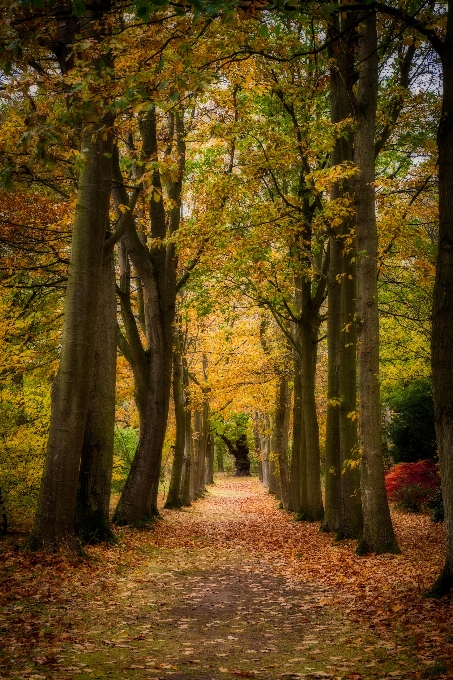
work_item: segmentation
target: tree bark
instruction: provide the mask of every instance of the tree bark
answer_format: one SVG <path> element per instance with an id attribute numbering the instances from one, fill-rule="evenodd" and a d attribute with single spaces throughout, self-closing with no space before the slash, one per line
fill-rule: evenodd
<path id="1" fill-rule="evenodd" d="M 283 509 L 288 510 L 289 506 L 289 481 L 288 458 L 288 450 L 289 404 L 289 389 L 287 376 L 283 374 L 279 376 L 277 391 L 275 423 L 276 431 L 276 452 L 278 463 L 280 480 L 281 498 Z"/>
<path id="2" fill-rule="evenodd" d="M 191 410 L 187 409 L 186 411 L 185 426 L 185 439 L 184 462 L 183 480 L 182 484 L 181 499 L 182 506 L 190 506 L 195 497 L 193 486 L 194 473 L 193 456 L 192 420 Z"/>
<path id="3" fill-rule="evenodd" d="M 318 327 L 317 319 L 313 319 L 310 315 L 306 315 L 300 325 L 301 378 L 303 387 L 302 396 L 302 408 L 305 443 L 305 450 L 306 460 L 304 469 L 306 481 L 306 502 L 303 510 L 305 521 L 317 521 L 323 519 L 324 512 L 321 488 L 320 452 L 319 441 L 319 431 L 316 406 L 315 391 Z"/>
<path id="4" fill-rule="evenodd" d="M 176 434 L 172 470 L 168 493 L 165 506 L 172 509 L 181 507 L 181 488 L 184 459 L 186 419 L 186 398 L 183 381 L 183 372 L 181 350 L 181 340 L 179 332 L 176 332 L 175 337 L 173 360 L 173 395 L 175 411 L 176 429 Z"/>
<path id="5" fill-rule="evenodd" d="M 355 225 L 352 216 L 345 214 L 334 236 L 337 245 L 332 244 L 331 256 L 335 261 L 335 267 L 331 267 L 331 279 L 336 275 L 340 281 L 340 300 L 335 300 L 335 307 L 339 303 L 340 315 L 340 329 L 336 328 L 337 342 L 332 351 L 337 353 L 336 369 L 338 381 L 334 398 L 338 403 L 338 411 L 339 459 L 335 463 L 339 469 L 339 495 L 334 502 L 339 503 L 338 513 L 331 525 L 337 533 L 336 538 L 361 538 L 363 525 L 360 485 L 360 471 L 358 463 L 357 404 L 357 344 L 356 321 L 356 252 Z M 331 51 L 331 117 L 334 124 L 353 118 L 353 86 L 355 81 L 354 58 L 357 37 L 355 27 L 337 40 Z M 355 159 L 352 130 L 337 136 L 332 156 L 332 165 L 352 164 Z M 332 190 L 332 200 L 353 201 L 355 188 L 353 179 L 346 178 L 336 183 Z M 347 29 L 351 18 L 347 15 L 340 20 L 338 16 L 334 19 L 333 32 L 337 34 Z M 342 251 L 339 255 L 335 250 L 341 242 Z M 327 502 L 327 479 L 326 475 L 326 506 Z"/>
<path id="6" fill-rule="evenodd" d="M 448 4 L 448 16 L 445 40 L 441 55 L 443 70 L 443 97 L 441 118 L 438 130 L 439 170 L 439 242 L 433 304 L 432 353 L 432 367 L 435 416 L 443 498 L 445 513 L 446 547 L 445 565 L 442 572 L 428 594 L 434 596 L 441 596 L 449 592 L 453 586 L 453 382 L 451 378 L 451 368 L 453 364 L 453 166 L 452 162 L 453 154 L 453 4 L 450 0 Z"/>
<path id="7" fill-rule="evenodd" d="M 301 458 L 302 440 L 304 436 L 302 420 L 302 386 L 300 364 L 300 359 L 297 352 L 293 352 L 294 356 L 293 360 L 294 370 L 294 392 L 293 415 L 293 431 L 291 460 L 290 479 L 290 487 L 289 510 L 297 515 L 301 512 L 301 485 L 302 481 L 301 476 Z"/>
<path id="8" fill-rule="evenodd" d="M 339 417 L 340 395 L 339 375 L 341 324 L 341 292 L 340 285 L 342 256 L 341 258 L 342 245 L 336 233 L 330 236 L 330 266 L 329 270 L 327 327 L 328 341 L 328 382 L 325 453 L 325 514 L 322 529 L 328 532 L 337 532 L 341 523 L 341 470 L 340 447 L 340 421 Z M 335 200 L 336 192 L 333 188 L 330 199 Z M 333 165 L 336 159 L 333 153 Z"/>
<path id="9" fill-rule="evenodd" d="M 205 485 L 214 485 L 214 441 L 213 437 L 211 433 L 209 433 L 208 438 L 206 454 L 206 468 Z"/>
<path id="10" fill-rule="evenodd" d="M 250 476 L 250 469 L 249 450 L 246 435 L 242 434 L 233 444 L 223 433 L 220 436 L 227 446 L 230 454 L 235 458 L 235 476 Z"/>
<path id="11" fill-rule="evenodd" d="M 374 552 L 378 553 L 399 552 L 391 521 L 385 488 L 381 433 L 381 416 L 379 378 L 379 319 L 377 289 L 377 252 L 378 245 L 375 206 L 375 160 L 374 145 L 376 112 L 378 89 L 378 66 L 376 16 L 374 10 L 364 11 L 358 28 L 359 50 L 359 79 L 357 95 L 355 145 L 355 159 L 357 168 L 356 185 L 356 224 L 358 259 L 357 268 L 358 352 L 358 380 L 360 411 L 359 421 L 364 525 L 363 536 L 358 548 L 359 553 Z"/>
<path id="12" fill-rule="evenodd" d="M 263 483 L 263 475 L 262 452 L 260 430 L 260 413 L 255 411 L 253 418 L 253 430 L 254 438 L 255 454 L 258 460 L 258 472 L 259 480 Z"/>
<path id="13" fill-rule="evenodd" d="M 262 464 L 263 483 L 265 487 L 269 488 L 269 475 L 270 447 L 270 419 L 268 414 L 264 414 L 262 418 L 263 430 L 261 436 Z"/>
<path id="14" fill-rule="evenodd" d="M 108 247 L 103 260 L 100 302 L 97 321 L 94 378 L 90 397 L 81 456 L 76 507 L 76 526 L 77 534 L 83 542 L 93 543 L 112 540 L 113 534 L 109 525 L 109 512 L 114 446 L 116 367 L 117 350 L 116 319 L 116 292 L 113 250 Z"/>
<path id="15" fill-rule="evenodd" d="M 268 484 L 269 493 L 274 494 L 279 500 L 281 497 L 280 478 L 279 474 L 276 439 L 276 424 L 274 419 L 271 426 L 269 458 L 269 486 Z"/>
<path id="16" fill-rule="evenodd" d="M 53 550 L 62 546 L 77 549 L 75 534 L 75 510 L 79 468 L 90 394 L 92 386 L 96 340 L 96 329 L 102 269 L 103 248 L 108 219 L 111 184 L 111 157 L 113 143 L 111 133 L 105 134 L 105 121 L 86 127 L 81 147 L 84 151 L 85 162 L 79 177 L 66 296 L 60 364 L 52 393 L 51 420 L 45 465 L 30 545 Z"/>
<path id="17" fill-rule="evenodd" d="M 149 213 L 153 246 L 148 250 L 140 240 L 134 227 L 133 220 L 129 220 L 124 239 L 128 253 L 143 282 L 145 313 L 150 331 L 150 349 L 149 372 L 146 412 L 146 427 L 140 436 L 139 445 L 114 516 L 114 521 L 120 524 L 145 525 L 158 515 L 157 498 L 163 447 L 170 399 L 173 332 L 176 298 L 176 274 L 177 258 L 173 241 L 165 245 L 168 217 L 168 234 L 172 235 L 179 227 L 179 212 L 185 154 L 183 123 L 180 114 L 175 114 L 176 125 L 169 128 L 175 133 L 178 156 L 178 179 L 167 184 L 167 193 L 173 204 L 166 215 L 159 168 L 154 169 L 152 179 L 153 190 L 149 204 Z M 151 108 L 140 124 L 144 159 L 158 159 L 158 153 L 155 109 Z M 119 187 L 123 184 L 117 158 L 115 162 L 115 177 Z"/>

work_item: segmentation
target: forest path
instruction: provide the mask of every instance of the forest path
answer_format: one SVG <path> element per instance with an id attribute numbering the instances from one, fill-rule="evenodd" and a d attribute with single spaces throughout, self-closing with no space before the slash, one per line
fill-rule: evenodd
<path id="1" fill-rule="evenodd" d="M 9 576 L 4 625 L 8 641 L 0 661 L 0 678 L 58 679 L 63 678 L 172 678 L 176 680 L 219 680 L 237 677 L 254 677 L 265 680 L 300 678 L 402 678 L 443 678 L 452 676 L 451 652 L 453 611 L 448 603 L 426 602 L 419 594 L 441 562 L 441 554 L 426 567 L 428 554 L 438 552 L 443 533 L 426 519 L 399 515 L 399 538 L 406 550 L 404 555 L 361 558 L 354 556 L 352 543 L 333 545 L 331 536 L 319 533 L 319 525 L 295 522 L 290 515 L 278 509 L 277 504 L 256 478 L 219 477 L 204 498 L 183 511 L 165 511 L 153 531 L 122 530 L 117 545 L 88 548 L 92 560 L 70 563 L 64 556 L 12 555 L 8 557 L 1 571 Z"/>

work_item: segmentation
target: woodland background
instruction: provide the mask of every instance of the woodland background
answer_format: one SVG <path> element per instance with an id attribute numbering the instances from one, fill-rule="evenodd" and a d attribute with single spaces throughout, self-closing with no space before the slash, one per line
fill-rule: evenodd
<path id="1" fill-rule="evenodd" d="M 0 501 L 4 530 L 31 530 L 30 547 L 53 548 L 113 538 L 108 518 L 112 490 L 117 524 L 145 525 L 156 515 L 158 494 L 164 492 L 168 508 L 187 505 L 203 492 L 215 470 L 241 469 L 241 447 L 249 447 L 253 470 L 299 520 L 318 520 L 339 538 L 357 538 L 362 552 L 397 552 L 383 478 L 390 465 L 401 464 L 386 477 L 389 499 L 412 511 L 432 505 L 436 520 L 446 515 L 447 555 L 440 591 L 451 584 L 453 505 L 450 378 L 451 288 L 448 243 L 451 226 L 451 62 L 453 26 L 451 5 L 419 2 L 350 4 L 178 3 L 2 2 L 0 134 L 1 364 L 0 417 L 1 446 Z M 438 448 L 441 455 L 443 503 L 439 489 Z"/>

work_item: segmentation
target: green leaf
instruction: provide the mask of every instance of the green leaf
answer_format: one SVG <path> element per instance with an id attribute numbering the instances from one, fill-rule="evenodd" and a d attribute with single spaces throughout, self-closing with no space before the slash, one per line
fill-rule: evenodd
<path id="1" fill-rule="evenodd" d="M 259 29 L 259 33 L 261 37 L 266 38 L 269 36 L 269 29 L 267 25 L 266 24 L 262 24 Z"/>
<path id="2" fill-rule="evenodd" d="M 86 12 L 86 8 L 84 3 L 83 0 L 73 0 L 73 8 L 72 6 L 73 13 L 76 17 L 80 17 L 84 16 Z"/>

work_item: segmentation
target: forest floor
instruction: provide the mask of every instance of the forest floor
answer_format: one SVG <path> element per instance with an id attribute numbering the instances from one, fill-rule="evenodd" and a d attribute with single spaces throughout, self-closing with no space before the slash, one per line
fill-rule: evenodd
<path id="1" fill-rule="evenodd" d="M 6 541 L 0 544 L 0 678 L 40 680 L 78 677 L 122 679 L 220 680 L 237 677 L 267 680 L 304 678 L 371 679 L 453 678 L 453 604 L 447 600 L 425 600 L 422 595 L 442 566 L 443 529 L 424 516 L 395 513 L 393 517 L 402 555 L 355 557 L 353 541 L 334 544 L 330 535 L 319 533 L 319 524 L 298 523 L 280 509 L 256 478 L 219 477 L 204 498 L 182 511 L 166 511 L 151 531 L 120 530 L 116 546 L 88 547 L 89 559 L 70 560 L 66 555 L 22 554 Z"/>

